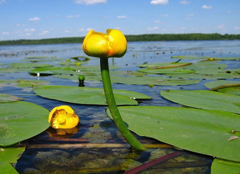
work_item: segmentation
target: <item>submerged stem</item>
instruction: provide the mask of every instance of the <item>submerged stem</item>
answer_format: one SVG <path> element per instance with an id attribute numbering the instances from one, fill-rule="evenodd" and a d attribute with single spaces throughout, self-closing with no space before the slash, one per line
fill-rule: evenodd
<path id="1" fill-rule="evenodd" d="M 110 77 L 108 61 L 108 58 L 100 58 L 100 62 L 102 79 L 105 95 L 107 102 L 108 106 L 114 121 L 119 130 L 123 136 L 132 147 L 138 150 L 146 150 L 146 146 L 145 148 L 133 135 L 128 129 L 121 116 L 117 107 L 117 106 L 113 93 Z"/>

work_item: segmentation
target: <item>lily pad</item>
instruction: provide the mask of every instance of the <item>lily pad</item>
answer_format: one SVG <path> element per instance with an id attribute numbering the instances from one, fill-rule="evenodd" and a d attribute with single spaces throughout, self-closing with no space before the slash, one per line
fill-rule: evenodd
<path id="1" fill-rule="evenodd" d="M 11 164 L 5 161 L 3 161 L 0 157 L 0 169 L 1 173 L 8 174 L 18 174 L 18 173 L 13 167 Z"/>
<path id="2" fill-rule="evenodd" d="M 51 75 L 59 73 L 66 71 L 65 70 L 73 72 L 73 70 L 69 67 L 39 67 L 41 68 L 36 68 L 32 70 L 31 70 L 28 72 L 32 75 L 41 76 Z"/>
<path id="3" fill-rule="evenodd" d="M 94 105 L 107 105 L 103 89 L 101 88 L 80 87 L 64 86 L 40 86 L 42 87 L 37 87 L 32 90 L 38 95 L 42 97 L 66 102 L 79 104 Z M 114 90 L 115 97 L 117 105 L 136 105 L 139 103 L 134 99 L 150 99 L 152 98 L 148 96 L 140 93 L 130 91 L 120 90 Z"/>
<path id="4" fill-rule="evenodd" d="M 188 74 L 195 73 L 195 71 L 193 70 L 181 68 L 177 67 L 178 68 L 174 68 L 160 69 L 148 68 L 140 69 L 137 71 L 149 74 Z"/>
<path id="5" fill-rule="evenodd" d="M 221 80 L 217 80 L 219 81 L 214 81 L 206 83 L 205 86 L 212 89 L 209 90 L 213 91 L 216 91 L 229 94 L 240 95 L 240 82 L 238 81 L 231 81 Z"/>
<path id="6" fill-rule="evenodd" d="M 240 114 L 240 96 L 222 93 L 213 91 L 197 90 L 192 91 L 184 90 L 169 90 L 167 91 L 161 91 L 160 94 L 165 98 L 176 103 L 178 103 L 187 106 L 196 108 L 200 108 L 204 109 L 213 110 L 227 111 Z"/>
<path id="7" fill-rule="evenodd" d="M 1 159 L 7 162 L 12 163 L 12 164 L 17 163 L 17 161 L 20 157 L 20 155 L 24 152 L 25 148 L 26 147 L 0 147 L 1 151 L 0 149 L 0 159 Z"/>
<path id="8" fill-rule="evenodd" d="M 169 68 L 180 67 L 189 65 L 192 63 L 188 63 L 172 62 L 168 62 L 166 63 L 160 63 L 148 64 L 144 64 L 138 65 L 138 67 L 145 68 L 149 68 L 162 69 Z"/>
<path id="9" fill-rule="evenodd" d="M 10 64 L 10 67 L 15 68 L 29 68 L 44 67 L 51 67 L 52 65 L 47 64 L 33 63 L 14 63 Z"/>
<path id="10" fill-rule="evenodd" d="M 235 162 L 231 161 L 229 161 L 218 159 L 214 159 L 211 167 L 211 174 L 239 174 L 240 168 L 240 163 Z"/>
<path id="11" fill-rule="evenodd" d="M 204 57 L 196 55 L 181 55 L 177 56 L 173 56 L 170 58 L 175 58 L 188 60 L 191 59 L 189 60 L 203 59 L 208 59 L 211 57 Z"/>
<path id="12" fill-rule="evenodd" d="M 1 94 L 0 92 L 0 103 L 8 102 L 12 102 L 22 100 L 22 99 L 15 96 L 6 94 Z"/>
<path id="13" fill-rule="evenodd" d="M 240 85 L 240 81 L 235 81 L 221 80 L 216 80 L 218 81 L 213 81 L 205 83 L 205 85 L 206 87 L 211 89 L 215 88 L 219 88 L 219 90 L 222 86 L 222 88 L 226 87 L 230 87 L 238 84 Z"/>
<path id="14" fill-rule="evenodd" d="M 0 87 L 3 86 L 15 86 L 23 88 L 27 88 L 39 85 L 43 85 L 49 83 L 48 81 L 38 80 L 29 80 L 19 79 L 17 80 L 0 80 Z"/>
<path id="15" fill-rule="evenodd" d="M 78 81 L 78 79 L 79 75 L 84 75 L 85 77 L 85 81 L 101 81 L 101 77 L 100 73 L 99 75 L 89 75 L 86 73 L 80 73 L 82 74 L 75 75 L 54 75 L 54 77 L 68 79 L 74 81 Z M 90 74 L 92 74 L 91 72 Z"/>
<path id="16" fill-rule="evenodd" d="M 176 79 L 165 78 L 157 77 L 144 76 L 142 77 L 126 77 L 116 76 L 112 76 L 112 83 L 120 83 L 127 84 L 144 85 L 149 85 L 149 84 L 153 85 L 166 86 L 170 86 L 185 85 L 196 84 L 200 82 L 199 80 L 194 80 Z"/>
<path id="17" fill-rule="evenodd" d="M 10 146 L 19 142 L 30 138 L 42 132 L 48 128 L 49 124 L 47 120 L 49 111 L 44 108 L 32 103 L 20 101 L 16 102 L 6 103 L 0 103 L 1 112 L 0 115 L 0 146 Z"/>
<path id="18" fill-rule="evenodd" d="M 26 72 L 32 69 L 33 68 L 21 68 L 7 67 L 1 67 L 0 69 L 0 73 L 15 73 L 22 72 Z"/>
<path id="19" fill-rule="evenodd" d="M 182 149 L 184 149 L 198 153 L 234 161 L 240 161 L 240 152 L 238 148 L 240 145 L 240 139 L 229 141 L 229 137 L 233 136 L 232 130 L 239 130 L 239 125 L 240 117 L 238 114 L 222 111 L 205 110 L 189 108 L 166 107 L 148 106 L 126 106 L 124 107 L 118 107 L 123 119 L 127 124 L 130 130 L 141 136 L 150 137 Z M 234 135 L 239 136 L 239 131 Z M 107 110 L 108 115 L 110 116 L 109 110 Z"/>

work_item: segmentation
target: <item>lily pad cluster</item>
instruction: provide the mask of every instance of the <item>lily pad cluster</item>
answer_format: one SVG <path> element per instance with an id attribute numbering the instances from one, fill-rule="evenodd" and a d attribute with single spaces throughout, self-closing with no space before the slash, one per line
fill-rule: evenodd
<path id="1" fill-rule="evenodd" d="M 17 101 L 11 100 L 10 102 L 6 95 L 0 95 L 4 97 L 5 100 L 0 102 L 0 106 L 1 110 L 0 117 L 1 122 L 0 125 L 0 166 L 1 172 L 6 173 L 18 173 L 12 166 L 11 164 L 15 163 L 19 157 L 23 152 L 25 148 L 24 144 L 21 146 L 13 146 L 36 135 L 46 130 L 49 126 L 47 119 L 48 111 L 44 108 L 32 103 L 21 101 Z M 12 99 L 14 96 L 9 97 Z"/>

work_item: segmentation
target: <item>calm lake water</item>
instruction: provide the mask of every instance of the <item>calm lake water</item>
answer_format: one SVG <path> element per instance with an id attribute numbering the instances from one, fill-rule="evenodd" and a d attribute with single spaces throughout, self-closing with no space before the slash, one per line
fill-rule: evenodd
<path id="1" fill-rule="evenodd" d="M 126 165 L 126 170 L 145 162 L 152 157 L 154 153 L 165 155 L 176 150 L 172 148 L 167 148 L 162 150 L 156 149 L 151 149 L 145 152 L 135 152 L 130 148 L 96 148 L 85 149 L 87 148 L 51 148 L 27 149 L 17 163 L 16 168 L 19 173 L 83 173 L 124 173 L 124 167 L 118 167 Z M 24 101 L 35 103 L 49 110 L 57 106 L 66 104 L 71 106 L 80 118 L 81 124 L 78 133 L 70 137 L 50 137 L 48 133 L 44 132 L 30 140 L 28 144 L 75 144 L 82 143 L 87 140 L 88 143 L 124 143 L 114 124 L 108 117 L 105 112 L 106 107 L 100 106 L 90 106 L 73 104 L 42 98 L 34 94 L 31 89 L 26 89 L 13 86 L 0 86 L 0 93 L 10 94 L 23 98 Z M 132 42 L 128 43 L 128 50 L 125 56 L 122 58 L 109 59 L 110 65 L 115 65 L 120 67 L 119 71 L 136 71 L 140 68 L 136 66 L 145 63 L 174 62 L 179 59 L 172 59 L 171 56 L 188 55 L 195 55 L 207 57 L 240 57 L 240 40 L 235 41 L 188 41 L 144 42 Z M 26 57 L 56 57 L 66 60 L 72 57 L 81 56 L 86 56 L 81 49 L 81 44 L 55 44 L 51 45 L 32 45 L 10 46 L 0 46 L 0 68 L 8 67 L 12 63 L 24 63 Z M 151 173 L 210 173 L 211 157 L 209 157 L 187 152 L 187 153 L 167 163 L 161 165 L 165 166 L 161 170 L 153 169 Z M 204 85 L 204 83 L 211 80 L 204 80 L 198 84 L 183 86 L 158 86 L 150 87 L 146 85 L 135 85 L 113 84 L 113 89 L 121 89 L 139 92 L 151 96 L 152 100 L 141 101 L 138 105 L 171 106 L 178 106 L 178 104 L 173 103 L 162 98 L 159 94 L 160 90 L 173 89 L 207 89 Z M 39 80 L 49 81 L 49 85 L 55 85 L 78 86 L 77 80 L 74 81 L 50 76 L 31 76 L 28 72 L 6 73 L 0 71 L 0 80 L 14 80 L 18 79 Z M 223 61 L 230 69 L 240 68 L 240 62 L 239 61 Z M 93 81 L 86 81 L 84 86 L 91 87 L 102 87 L 102 82 Z M 99 65 L 99 58 L 91 58 L 91 60 L 81 66 L 94 65 Z M 160 142 L 142 137 L 138 137 L 141 141 L 151 143 L 158 143 Z M 181 62 L 195 62 L 198 60 L 181 60 Z M 45 63 L 56 65 L 54 61 L 44 62 Z M 183 163 L 176 164 L 178 161 Z"/>

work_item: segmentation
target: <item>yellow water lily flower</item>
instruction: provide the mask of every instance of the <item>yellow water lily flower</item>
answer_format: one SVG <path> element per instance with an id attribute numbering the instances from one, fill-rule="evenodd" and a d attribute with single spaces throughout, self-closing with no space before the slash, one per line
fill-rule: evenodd
<path id="1" fill-rule="evenodd" d="M 52 128 L 57 129 L 70 129 L 76 127 L 79 123 L 79 117 L 75 114 L 73 109 L 70 106 L 64 105 L 53 108 L 52 110 L 49 114 L 48 121 L 51 125 Z"/>
<path id="2" fill-rule="evenodd" d="M 103 58 L 114 57 L 121 57 L 126 53 L 127 47 L 127 41 L 125 37 L 121 31 L 116 29 L 107 29 L 106 34 L 99 32 L 95 32 L 94 30 L 90 30 L 84 40 L 83 43 L 82 47 L 84 52 L 88 55 L 90 56 Z"/>

